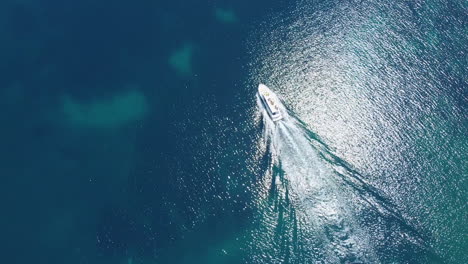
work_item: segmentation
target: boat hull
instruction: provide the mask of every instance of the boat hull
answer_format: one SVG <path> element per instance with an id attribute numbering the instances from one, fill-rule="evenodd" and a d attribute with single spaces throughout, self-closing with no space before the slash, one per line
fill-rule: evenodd
<path id="1" fill-rule="evenodd" d="M 259 84 L 258 91 L 259 96 L 268 113 L 270 117 L 273 121 L 278 121 L 284 118 L 281 112 L 279 107 L 280 103 L 277 97 L 267 86 L 263 84 Z"/>

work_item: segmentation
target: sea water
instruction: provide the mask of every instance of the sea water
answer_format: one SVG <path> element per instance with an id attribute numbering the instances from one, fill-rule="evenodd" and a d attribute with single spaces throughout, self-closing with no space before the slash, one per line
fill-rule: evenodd
<path id="1" fill-rule="evenodd" d="M 2 258 L 5 263 L 436 263 L 467 263 L 466 217 L 467 185 L 467 123 L 466 35 L 467 5 L 462 1 L 344 1 L 326 0 L 270 1 L 10 1 L 0 1 L 0 109 L 0 144 L 3 214 L 0 220 L 2 231 Z M 286 119 L 272 123 L 256 97 L 258 83 L 265 83 L 281 98 Z"/>

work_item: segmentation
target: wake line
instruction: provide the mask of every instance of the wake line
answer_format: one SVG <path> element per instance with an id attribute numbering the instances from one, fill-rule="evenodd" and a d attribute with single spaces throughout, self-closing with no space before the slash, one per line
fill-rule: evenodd
<path id="1" fill-rule="evenodd" d="M 373 249 L 370 245 L 368 236 L 357 224 L 356 217 L 349 208 L 347 193 L 341 190 L 333 171 L 321 158 L 322 154 L 313 147 L 302 124 L 289 114 L 284 106 L 280 106 L 285 118 L 274 123 L 269 117 L 260 100 L 256 100 L 262 112 L 264 128 L 264 140 L 268 145 L 269 155 L 273 157 L 271 166 L 279 168 L 284 174 L 285 187 L 289 194 L 288 198 L 296 207 L 294 220 L 300 223 L 302 229 L 313 236 L 310 247 L 321 247 L 321 252 L 315 253 L 317 260 L 324 259 L 331 263 L 348 261 L 353 262 L 371 262 L 376 259 Z"/>
<path id="2" fill-rule="evenodd" d="M 273 226 L 275 217 L 278 225 L 283 227 L 272 231 L 275 238 L 281 237 L 285 240 L 293 238 L 291 253 L 287 246 L 283 257 L 288 260 L 292 254 L 299 259 L 309 259 L 313 262 L 336 263 L 378 263 L 380 254 L 392 248 L 394 252 L 411 249 L 416 253 L 433 251 L 427 243 L 427 237 L 406 221 L 395 204 L 367 181 L 353 166 L 336 156 L 318 136 L 308 129 L 307 125 L 281 105 L 283 119 L 276 122 L 271 120 L 261 101 L 258 98 L 257 103 L 261 113 L 262 129 L 265 156 L 270 157 L 267 175 L 271 181 L 270 194 L 275 206 L 270 209 L 269 223 Z M 293 229 L 284 228 L 284 221 L 291 221 Z M 290 210 L 289 218 L 285 216 L 284 210 Z M 282 200 L 286 203 L 283 207 L 279 206 Z"/>

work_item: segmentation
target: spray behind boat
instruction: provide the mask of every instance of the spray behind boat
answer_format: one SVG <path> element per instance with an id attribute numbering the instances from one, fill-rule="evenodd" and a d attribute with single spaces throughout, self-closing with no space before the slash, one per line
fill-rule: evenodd
<path id="1" fill-rule="evenodd" d="M 276 207 L 279 211 L 271 210 L 272 215 L 268 214 L 268 219 L 280 219 L 278 225 L 283 227 L 288 215 L 291 226 L 292 238 L 291 242 L 297 250 L 291 249 L 298 256 L 306 255 L 318 262 L 323 261 L 327 263 L 376 263 L 377 259 L 369 234 L 360 228 L 357 215 L 349 201 L 353 201 L 351 195 L 346 188 L 341 185 L 339 179 L 335 173 L 322 158 L 322 154 L 315 146 L 304 124 L 290 111 L 284 106 L 278 96 L 264 84 L 259 84 L 257 103 L 261 111 L 263 124 L 262 129 L 263 134 L 262 141 L 266 145 L 265 150 L 269 157 L 269 170 L 265 173 L 270 174 L 271 183 L 267 184 L 277 191 L 279 196 L 283 193 L 287 203 L 292 207 Z M 288 236 L 288 228 L 274 231 L 272 235 L 263 233 L 257 234 L 263 242 L 270 238 L 275 242 L 281 235 Z M 308 237 L 305 241 L 297 240 L 298 236 Z M 298 241 L 305 247 L 299 250 Z M 287 214 L 282 210 L 290 210 Z M 320 249 L 318 253 L 313 250 Z"/>

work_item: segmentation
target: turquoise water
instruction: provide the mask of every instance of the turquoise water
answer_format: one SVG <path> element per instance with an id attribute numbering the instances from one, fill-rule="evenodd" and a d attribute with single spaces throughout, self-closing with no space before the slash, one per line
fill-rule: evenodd
<path id="1" fill-rule="evenodd" d="M 0 70 L 0 93 L 2 102 L 1 165 L 4 216 L 0 221 L 4 231 L 4 262 L 13 263 L 374 263 L 467 263 L 467 236 L 467 118 L 466 29 L 468 5 L 462 1 L 318 1 L 196 2 L 176 1 L 168 2 L 24 1 L 8 0 L 0 3 Z M 281 98 L 285 119 L 273 124 L 256 96 L 257 84 L 263 82 Z"/>

